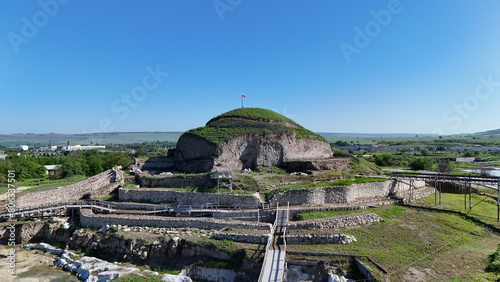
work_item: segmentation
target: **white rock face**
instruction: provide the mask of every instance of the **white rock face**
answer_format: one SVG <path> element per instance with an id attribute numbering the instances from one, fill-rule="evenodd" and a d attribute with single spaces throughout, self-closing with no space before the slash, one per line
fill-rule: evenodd
<path id="1" fill-rule="evenodd" d="M 294 160 L 313 159 L 322 159 L 331 158 L 333 154 L 330 145 L 326 142 L 313 139 L 297 139 L 295 133 L 285 133 L 281 134 L 271 134 L 265 135 L 251 134 L 247 134 L 239 136 L 217 145 L 209 142 L 197 136 L 189 134 L 182 135 L 178 142 L 176 156 L 178 169 L 191 171 L 226 170 L 230 169 L 238 171 L 246 169 L 253 169 L 260 166 L 266 167 L 273 166 L 280 166 L 282 162 Z M 202 158 L 202 160 L 185 163 L 185 161 L 197 159 Z M 212 155 L 213 159 L 205 158 Z"/>
<path id="2" fill-rule="evenodd" d="M 340 277 L 334 274 L 329 274 L 328 281 L 329 282 L 354 282 L 355 280 L 345 278 L 344 276 L 340 276 Z"/>
<path id="3" fill-rule="evenodd" d="M 190 278 L 186 276 L 182 276 L 167 274 L 163 274 L 160 279 L 163 281 L 176 282 L 192 282 L 191 278 Z"/>
<path id="4" fill-rule="evenodd" d="M 29 249 L 39 249 L 60 256 L 55 258 L 54 265 L 62 268 L 65 270 L 75 274 L 80 279 L 86 282 L 103 282 L 113 280 L 123 276 L 128 275 L 134 272 L 139 272 L 140 270 L 136 268 L 126 267 L 122 267 L 94 257 L 83 256 L 77 260 L 72 257 L 77 256 L 73 253 L 44 243 L 37 244 L 39 245 L 29 244 L 22 247 Z"/>
<path id="5" fill-rule="evenodd" d="M 311 279 L 307 273 L 302 272 L 302 267 L 300 266 L 290 265 L 288 266 L 287 277 L 287 281 L 308 281 Z"/>
<path id="6" fill-rule="evenodd" d="M 247 134 L 230 140 L 226 143 L 219 145 L 217 151 L 219 156 L 215 160 L 215 166 L 224 169 L 224 165 L 235 170 L 242 170 L 246 168 L 253 168 L 261 166 L 267 167 L 272 166 L 279 166 L 284 161 L 307 159 L 318 159 L 329 158 L 333 155 L 330 146 L 327 142 L 309 139 L 297 139 L 295 134 L 269 135 L 263 136 L 252 134 Z"/>

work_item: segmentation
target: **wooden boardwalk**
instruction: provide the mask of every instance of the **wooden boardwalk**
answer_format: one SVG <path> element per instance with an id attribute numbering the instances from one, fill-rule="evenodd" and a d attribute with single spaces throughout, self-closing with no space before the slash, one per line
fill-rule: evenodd
<path id="1" fill-rule="evenodd" d="M 272 229 L 272 235 L 268 242 L 259 280 L 261 282 L 275 281 L 277 282 L 286 281 L 286 242 L 285 237 L 286 231 L 286 227 L 288 223 L 288 216 L 289 212 L 287 208 L 281 210 L 277 209 L 275 222 Z"/>

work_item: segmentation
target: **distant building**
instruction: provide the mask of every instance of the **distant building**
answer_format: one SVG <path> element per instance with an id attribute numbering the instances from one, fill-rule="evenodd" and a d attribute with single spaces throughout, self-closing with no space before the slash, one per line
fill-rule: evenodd
<path id="1" fill-rule="evenodd" d="M 8 156 L 7 153 L 6 155 L 4 151 L 0 151 L 0 159 L 4 159 Z"/>
<path id="2" fill-rule="evenodd" d="M 474 163 L 476 159 L 477 158 L 471 157 L 452 157 L 447 159 L 451 159 L 449 160 L 459 162 L 466 163 Z"/>
<path id="3" fill-rule="evenodd" d="M 377 144 L 375 145 L 371 145 L 371 150 L 368 151 L 385 151 L 389 150 L 389 148 L 387 144 Z"/>
<path id="4" fill-rule="evenodd" d="M 27 145 L 20 145 L 19 148 L 20 150 L 27 151 L 29 148 L 29 146 Z"/>
<path id="5" fill-rule="evenodd" d="M 45 151 L 53 151 L 57 150 L 57 147 L 59 146 L 47 146 L 43 147 L 40 147 L 40 150 Z"/>
<path id="6" fill-rule="evenodd" d="M 60 169 L 61 165 L 45 165 L 46 173 L 48 175 L 55 175 L 59 169 Z"/>
<path id="7" fill-rule="evenodd" d="M 107 147 L 103 146 L 91 146 L 93 145 L 88 146 L 74 145 L 66 145 L 64 146 L 57 146 L 57 150 L 60 151 L 70 151 L 89 150 L 103 150 Z"/>

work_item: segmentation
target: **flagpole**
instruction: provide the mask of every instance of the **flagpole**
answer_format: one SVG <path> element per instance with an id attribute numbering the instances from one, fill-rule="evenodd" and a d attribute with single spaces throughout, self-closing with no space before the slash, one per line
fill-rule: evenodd
<path id="1" fill-rule="evenodd" d="M 244 108 L 243 103 L 243 95 L 241 96 L 242 108 Z"/>

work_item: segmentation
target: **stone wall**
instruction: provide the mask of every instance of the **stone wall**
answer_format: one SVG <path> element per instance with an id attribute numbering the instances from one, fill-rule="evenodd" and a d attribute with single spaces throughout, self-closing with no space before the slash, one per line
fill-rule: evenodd
<path id="1" fill-rule="evenodd" d="M 71 185 L 58 187 L 54 189 L 29 193 L 18 197 L 16 203 L 16 209 L 31 207 L 36 207 L 42 205 L 54 204 L 71 201 L 76 201 L 84 197 L 89 197 L 87 198 L 108 194 L 117 188 L 123 185 L 123 173 L 119 170 L 111 169 Z"/>
<path id="2" fill-rule="evenodd" d="M 257 244 L 266 244 L 268 241 L 270 234 L 263 234 L 259 235 L 249 234 L 245 234 L 226 232 L 217 232 L 213 234 L 212 238 L 214 239 L 221 240 L 226 239 L 231 240 L 235 242 L 239 242 Z"/>
<path id="3" fill-rule="evenodd" d="M 199 205 L 209 203 L 217 204 L 218 200 L 220 205 L 239 206 L 258 206 L 262 205 L 262 201 L 261 201 L 258 193 L 250 194 L 223 194 L 192 192 L 188 192 L 154 189 L 125 189 L 121 188 L 119 191 L 119 201 L 149 201 L 153 203 L 175 203 L 183 205 Z"/>
<path id="4" fill-rule="evenodd" d="M 339 233 L 334 234 L 313 234 L 299 235 L 295 234 L 291 235 L 286 235 L 286 240 L 287 244 L 298 244 L 302 245 L 307 244 L 349 244 L 357 241 L 356 240 L 355 237 Z"/>
<path id="5" fill-rule="evenodd" d="M 187 272 L 188 276 L 206 280 L 210 281 L 231 282 L 248 282 L 252 281 L 245 272 L 237 272 L 231 269 L 214 268 L 210 268 L 198 266 L 193 264 L 189 268 Z"/>
<path id="6" fill-rule="evenodd" d="M 172 176 L 158 177 L 146 176 L 141 174 L 137 174 L 136 179 L 137 183 L 139 183 L 141 187 L 147 187 L 154 188 L 152 187 L 175 188 L 196 187 L 205 188 L 211 188 L 216 187 L 216 180 L 211 179 L 209 175 L 195 176 Z"/>
<path id="7" fill-rule="evenodd" d="M 281 167 L 289 171 L 300 171 L 305 172 L 309 171 L 332 170 L 342 171 L 346 171 L 350 168 L 350 164 L 351 158 L 333 158 L 335 159 L 311 160 L 295 160 L 283 162 L 281 165 Z"/>
<path id="8" fill-rule="evenodd" d="M 275 194 L 271 199 L 271 204 L 287 205 L 288 202 L 291 205 L 311 205 L 329 203 L 349 203 L 366 199 L 381 197 L 388 197 L 409 190 L 409 184 L 398 182 L 395 180 L 389 180 L 384 182 L 374 182 L 355 184 L 348 186 L 324 187 L 309 189 L 310 188 L 293 189 L 287 190 L 281 193 Z M 417 187 L 425 187 L 425 181 L 415 181 L 414 184 Z"/>
<path id="9" fill-rule="evenodd" d="M 143 170 L 152 170 L 156 169 L 161 170 L 174 167 L 174 161 L 173 157 L 152 157 L 148 158 L 135 158 L 132 167 Z"/>
<path id="10" fill-rule="evenodd" d="M 328 218 L 308 220 L 295 222 L 290 222 L 288 226 L 289 229 L 320 229 L 339 228 L 343 227 L 356 226 L 370 223 L 375 222 L 379 222 L 383 219 L 377 215 L 373 213 L 367 212 L 359 213 L 344 215 L 336 216 Z"/>
<path id="11" fill-rule="evenodd" d="M 286 240 L 287 244 L 349 244 L 357 241 L 356 240 L 355 237 L 339 233 L 334 234 L 298 234 L 286 235 Z M 231 240 L 235 242 L 250 243 L 255 244 L 266 244 L 269 238 L 270 234 L 255 235 L 234 233 L 228 232 L 217 232 L 212 235 L 213 239 L 221 240 L 226 239 Z"/>
<path id="12" fill-rule="evenodd" d="M 366 277 L 368 281 L 378 281 L 374 275 L 371 272 L 370 268 L 358 259 L 354 257 L 354 261 L 356 265 L 362 274 Z"/>
<path id="13" fill-rule="evenodd" d="M 267 223 L 246 222 L 240 221 L 231 221 L 219 220 L 208 218 L 173 218 L 157 216 L 131 215 L 95 214 L 88 209 L 80 209 L 80 221 L 81 225 L 90 227 L 99 228 L 109 225 L 146 226 L 174 228 L 183 228 L 214 229 L 222 229 L 226 227 L 230 227 L 238 229 L 253 229 L 270 231 L 271 224 Z"/>

